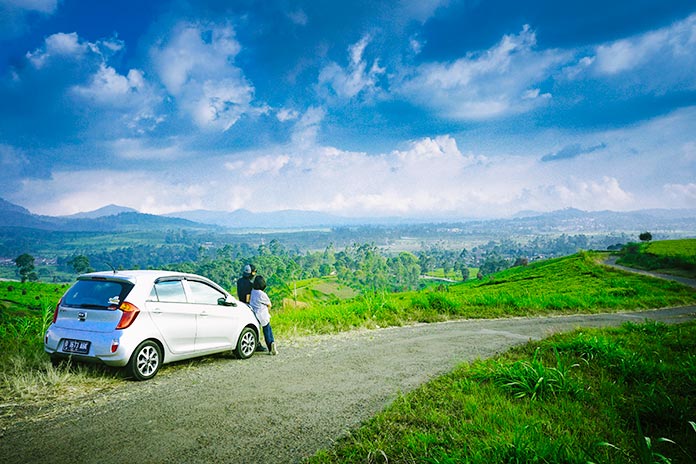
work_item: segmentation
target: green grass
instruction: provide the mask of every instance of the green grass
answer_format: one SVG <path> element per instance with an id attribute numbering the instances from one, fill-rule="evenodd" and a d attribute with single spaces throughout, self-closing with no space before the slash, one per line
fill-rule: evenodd
<path id="1" fill-rule="evenodd" d="M 285 307 L 275 302 L 272 321 L 276 337 L 281 340 L 300 335 L 327 333 L 466 318 L 487 318 L 550 314 L 593 313 L 696 304 L 696 291 L 680 284 L 628 273 L 598 264 L 602 257 L 591 253 L 580 253 L 569 257 L 534 263 L 525 267 L 516 267 L 484 279 L 431 288 L 423 291 L 391 294 L 384 292 L 368 293 L 347 299 L 337 297 L 346 289 L 333 280 L 300 282 L 300 289 L 311 303 L 304 307 Z M 58 300 L 68 286 L 42 283 L 0 282 L 0 396 L 8 402 L 31 400 L 36 403 L 60 397 L 61 393 L 69 390 L 72 397 L 89 394 L 114 383 L 113 372 L 92 368 L 53 368 L 43 350 L 43 334 Z M 545 396 L 573 372 L 572 364 L 556 364 L 553 370 L 543 370 L 538 359 L 519 369 L 542 372 L 551 385 L 524 383 L 523 379 L 512 380 L 528 397 Z M 590 341 L 598 356 L 605 358 L 617 357 L 616 365 L 624 367 L 628 372 L 623 378 L 629 379 L 633 361 L 629 351 L 614 351 L 610 341 Z"/>
<path id="2" fill-rule="evenodd" d="M 315 304 L 302 308 L 277 310 L 273 315 L 273 327 L 280 337 L 297 334 L 332 333 L 353 329 L 397 326 L 420 322 L 434 322 L 460 318 L 491 318 L 517 316 L 606 312 L 687 305 L 696 303 L 696 291 L 675 282 L 660 280 L 626 272 L 598 264 L 601 256 L 590 253 L 580 253 L 572 256 L 534 263 L 525 267 L 515 267 L 479 281 L 475 280 L 420 291 L 393 294 L 383 293 L 364 294 L 352 300 Z"/>
<path id="3" fill-rule="evenodd" d="M 667 240 L 651 242 L 647 244 L 644 251 L 659 257 L 681 257 L 693 261 L 696 257 L 696 239 L 683 239 L 679 240 Z"/>
<path id="4" fill-rule="evenodd" d="M 696 279 L 696 239 L 682 239 L 678 240 L 668 240 L 645 243 L 636 243 L 628 244 L 622 251 L 618 263 L 632 267 Z"/>
<path id="5" fill-rule="evenodd" d="M 61 285 L 36 282 L 8 282 L 0 281 L 0 378 L 0 395 L 6 407 L 18 402 L 28 402 L 38 408 L 59 399 L 79 397 L 112 384 L 114 380 L 113 374 L 101 369 L 83 366 L 69 366 L 53 367 L 43 349 L 43 335 L 51 321 L 56 304 L 68 287 L 66 284 Z M 15 408 L 5 407 L 0 410 L 0 419 L 4 419 L 6 414 L 13 418 Z"/>
<path id="6" fill-rule="evenodd" d="M 405 395 L 401 395 L 388 408 L 337 442 L 332 448 L 323 450 L 306 461 L 310 463 L 358 462 L 431 463 L 649 463 L 658 462 L 693 463 L 696 453 L 696 322 L 674 326 L 652 323 L 625 325 L 619 328 L 579 330 L 516 348 L 496 358 L 462 365 L 449 374 L 438 378 Z"/>

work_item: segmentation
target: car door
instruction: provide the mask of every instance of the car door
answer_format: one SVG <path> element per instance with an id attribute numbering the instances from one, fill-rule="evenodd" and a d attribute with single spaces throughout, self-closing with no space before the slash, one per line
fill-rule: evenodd
<path id="1" fill-rule="evenodd" d="M 220 298 L 224 301 L 226 294 L 205 282 L 194 280 L 186 280 L 189 301 L 197 308 L 197 332 L 195 344 L 196 351 L 207 351 L 232 348 L 235 346 L 241 327 L 239 312 L 235 306 L 225 306 L 219 303 Z"/>
<path id="2" fill-rule="evenodd" d="M 195 340 L 197 328 L 197 306 L 188 303 L 181 278 L 169 278 L 156 281 L 146 304 L 153 321 L 160 333 L 164 342 L 172 353 L 179 354 L 191 352 L 195 350 Z"/>

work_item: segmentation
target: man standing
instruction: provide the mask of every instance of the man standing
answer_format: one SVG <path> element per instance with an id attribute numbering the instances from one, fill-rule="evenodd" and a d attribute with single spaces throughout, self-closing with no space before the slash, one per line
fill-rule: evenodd
<path id="1" fill-rule="evenodd" d="M 248 304 L 250 303 L 250 297 L 253 287 L 253 283 L 256 276 L 256 267 L 252 264 L 246 264 L 243 269 L 243 275 L 237 281 L 237 293 L 239 301 Z M 257 346 L 256 351 L 262 352 L 266 352 L 267 350 L 264 346 L 259 343 Z"/>
<path id="2" fill-rule="evenodd" d="M 243 302 L 248 304 L 250 302 L 250 298 L 251 292 L 253 288 L 253 282 L 255 278 L 256 274 L 256 267 L 252 264 L 246 264 L 243 269 L 243 273 L 242 277 L 237 280 L 237 291 L 238 299 Z"/>

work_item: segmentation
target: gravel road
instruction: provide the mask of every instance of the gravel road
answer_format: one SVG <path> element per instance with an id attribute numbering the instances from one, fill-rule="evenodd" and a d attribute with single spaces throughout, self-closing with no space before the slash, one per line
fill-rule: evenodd
<path id="1" fill-rule="evenodd" d="M 0 435 L 0 463 L 221 463 L 296 462 L 324 447 L 383 408 L 401 392 L 408 392 L 433 377 L 452 370 L 459 363 L 492 356 L 524 342 L 580 327 L 618 325 L 626 321 L 642 322 L 647 318 L 672 323 L 696 319 L 696 306 L 678 308 L 616 314 L 487 320 L 469 320 L 302 338 L 287 342 L 279 341 L 279 355 L 275 357 L 260 353 L 247 360 L 220 357 L 187 364 L 185 368 L 164 367 L 155 379 L 145 382 L 124 381 L 119 387 L 79 405 L 60 408 L 61 414 L 46 414 L 44 419 L 17 422 Z"/>

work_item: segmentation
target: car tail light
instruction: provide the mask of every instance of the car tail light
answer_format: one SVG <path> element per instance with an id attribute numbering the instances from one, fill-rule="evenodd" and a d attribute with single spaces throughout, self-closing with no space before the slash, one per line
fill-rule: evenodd
<path id="1" fill-rule="evenodd" d="M 115 353 L 119 346 L 119 341 L 117 340 L 112 340 L 111 349 L 111 353 Z"/>
<path id="2" fill-rule="evenodd" d="M 130 326 L 134 322 L 140 311 L 138 307 L 128 302 L 123 302 L 118 308 L 123 312 L 120 320 L 115 329 L 124 329 Z"/>
<path id="3" fill-rule="evenodd" d="M 53 323 L 56 323 L 58 315 L 60 305 L 62 302 L 62 298 L 61 298 L 55 308 L 52 320 Z"/>

